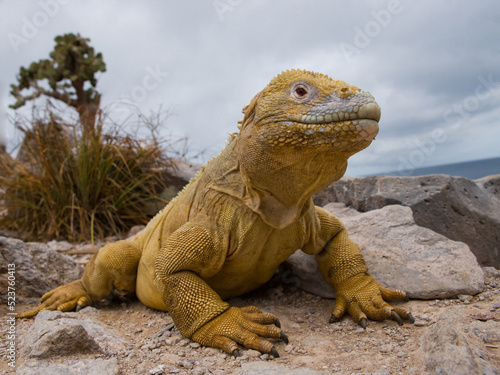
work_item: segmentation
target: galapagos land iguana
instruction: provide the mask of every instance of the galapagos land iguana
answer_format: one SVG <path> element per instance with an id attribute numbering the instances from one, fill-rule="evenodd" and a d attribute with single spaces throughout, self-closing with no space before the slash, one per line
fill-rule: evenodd
<path id="1" fill-rule="evenodd" d="M 80 279 L 44 294 L 38 307 L 18 316 L 27 319 L 44 310 L 68 311 L 88 305 L 107 297 L 114 288 L 136 293 L 139 300 L 149 307 L 169 312 L 176 326 L 183 335 L 203 345 L 219 348 L 235 356 L 239 355 L 238 344 L 275 356 L 279 355 L 270 338 L 289 342 L 276 317 L 255 307 L 233 308 L 225 300 L 253 290 L 267 282 L 280 264 L 298 249 L 315 256 L 323 277 L 336 289 L 336 300 L 330 322 L 339 321 L 346 311 L 364 328 L 368 319 L 378 320 L 393 319 L 402 325 L 402 318 L 414 322 L 409 310 L 389 305 L 386 301 L 406 299 L 404 291 L 385 289 L 369 275 L 362 255 L 357 245 L 350 241 L 343 225 L 336 217 L 312 203 L 312 195 L 344 176 L 349 157 L 367 147 L 377 134 L 381 110 L 370 94 L 342 81 L 334 80 L 325 75 L 301 70 L 290 70 L 277 75 L 244 109 L 239 133 L 232 135 L 227 145 L 219 155 L 208 163 L 173 200 L 152 219 L 144 230 L 132 241 L 118 241 L 102 247 L 90 260 Z"/>

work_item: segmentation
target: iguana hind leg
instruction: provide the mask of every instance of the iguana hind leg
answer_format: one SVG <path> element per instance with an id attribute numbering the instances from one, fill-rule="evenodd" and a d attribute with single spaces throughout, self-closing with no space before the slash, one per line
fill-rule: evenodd
<path id="1" fill-rule="evenodd" d="M 29 318 L 33 317 L 43 310 L 49 310 L 70 311 L 78 307 L 84 307 L 107 297 L 114 288 L 130 292 L 135 292 L 135 288 L 137 269 L 141 254 L 140 250 L 134 243 L 127 241 L 118 241 L 113 243 L 108 244 L 100 249 L 90 260 L 85 269 L 82 278 L 66 285 L 61 286 L 45 294 L 41 299 L 41 305 L 34 309 L 18 315 L 18 318 Z"/>

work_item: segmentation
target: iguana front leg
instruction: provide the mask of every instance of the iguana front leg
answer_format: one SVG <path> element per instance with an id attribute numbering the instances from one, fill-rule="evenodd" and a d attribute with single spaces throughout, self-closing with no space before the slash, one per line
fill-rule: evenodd
<path id="1" fill-rule="evenodd" d="M 190 222 L 184 225 L 171 235 L 162 247 L 156 259 L 155 270 L 155 284 L 160 292 L 170 314 L 179 331 L 185 336 L 194 340 L 204 345 L 219 348 L 235 356 L 239 356 L 238 343 L 246 347 L 279 356 L 272 343 L 264 339 L 269 338 L 288 340 L 277 326 L 277 319 L 271 314 L 263 313 L 255 307 L 236 308 L 223 301 L 215 291 L 211 289 L 204 280 L 216 274 L 221 268 L 225 260 L 226 250 L 215 242 L 211 234 L 202 226 Z"/>
<path id="2" fill-rule="evenodd" d="M 329 239 L 322 251 L 315 255 L 323 277 L 336 289 L 336 302 L 330 319 L 330 323 L 339 321 L 347 310 L 354 320 L 364 328 L 366 328 L 367 317 L 373 320 L 393 319 L 402 325 L 404 319 L 415 322 L 409 310 L 389 305 L 386 301 L 407 299 L 405 291 L 387 289 L 382 286 L 369 274 L 364 259 L 358 246 L 348 238 L 347 231 L 339 219 L 322 209 L 316 208 L 321 227 L 321 236 Z"/>

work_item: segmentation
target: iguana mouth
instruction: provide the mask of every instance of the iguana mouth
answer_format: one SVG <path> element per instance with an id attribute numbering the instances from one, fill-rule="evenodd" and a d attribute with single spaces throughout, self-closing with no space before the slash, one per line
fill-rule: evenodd
<path id="1" fill-rule="evenodd" d="M 302 131 L 306 135 L 311 136 L 315 134 L 335 134 L 342 138 L 345 137 L 349 138 L 351 134 L 357 141 L 362 139 L 368 141 L 373 140 L 378 133 L 379 128 L 378 125 L 378 121 L 371 119 L 357 119 L 355 120 L 329 122 L 311 123 L 284 122 L 285 125 L 293 127 L 296 130 Z"/>
<path id="2" fill-rule="evenodd" d="M 263 126 L 260 130 L 259 135 L 261 140 L 273 146 L 317 146 L 321 145 L 337 147 L 364 148 L 368 146 L 370 142 L 374 140 L 377 134 L 379 129 L 377 121 L 372 119 L 359 119 L 355 120 L 350 120 L 326 123 L 303 123 L 292 121 L 282 121 L 277 123 L 273 126 Z"/>
<path id="3" fill-rule="evenodd" d="M 340 122 L 348 120 L 362 120 L 360 119 L 379 121 L 381 116 L 380 107 L 374 102 L 370 102 L 359 106 L 354 104 L 355 103 L 337 108 L 328 109 L 328 105 L 321 105 L 314 108 L 300 118 L 297 122 L 311 124 L 329 123 L 334 122 Z"/>
<path id="4" fill-rule="evenodd" d="M 361 91 L 348 98 L 340 98 L 335 94 L 330 96 L 322 103 L 314 107 L 305 114 L 301 116 L 297 116 L 288 121 L 281 122 L 285 125 L 310 137 L 316 135 L 323 139 L 330 137 L 338 140 L 351 141 L 372 141 L 378 133 L 378 122 L 381 116 L 381 109 L 368 92 Z"/>

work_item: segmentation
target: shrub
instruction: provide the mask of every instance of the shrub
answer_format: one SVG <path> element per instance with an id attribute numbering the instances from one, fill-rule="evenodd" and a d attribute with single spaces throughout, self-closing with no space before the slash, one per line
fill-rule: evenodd
<path id="1" fill-rule="evenodd" d="M 4 154 L 0 160 L 0 187 L 4 189 L 5 214 L 0 220 L 1 228 L 17 231 L 26 239 L 66 239 L 72 241 L 88 240 L 126 231 L 133 225 L 146 223 L 167 202 L 158 195 L 165 187 L 165 182 L 168 178 L 168 170 L 173 164 L 164 157 L 163 151 L 156 140 L 147 142 L 134 140 L 129 136 L 120 136 L 118 131 L 104 134 L 102 121 L 98 121 L 95 133 L 85 136 L 76 133 L 77 127 L 69 126 L 50 112 L 48 117 L 33 120 L 29 128 L 18 124 L 25 137 L 17 158 L 13 159 Z"/>

